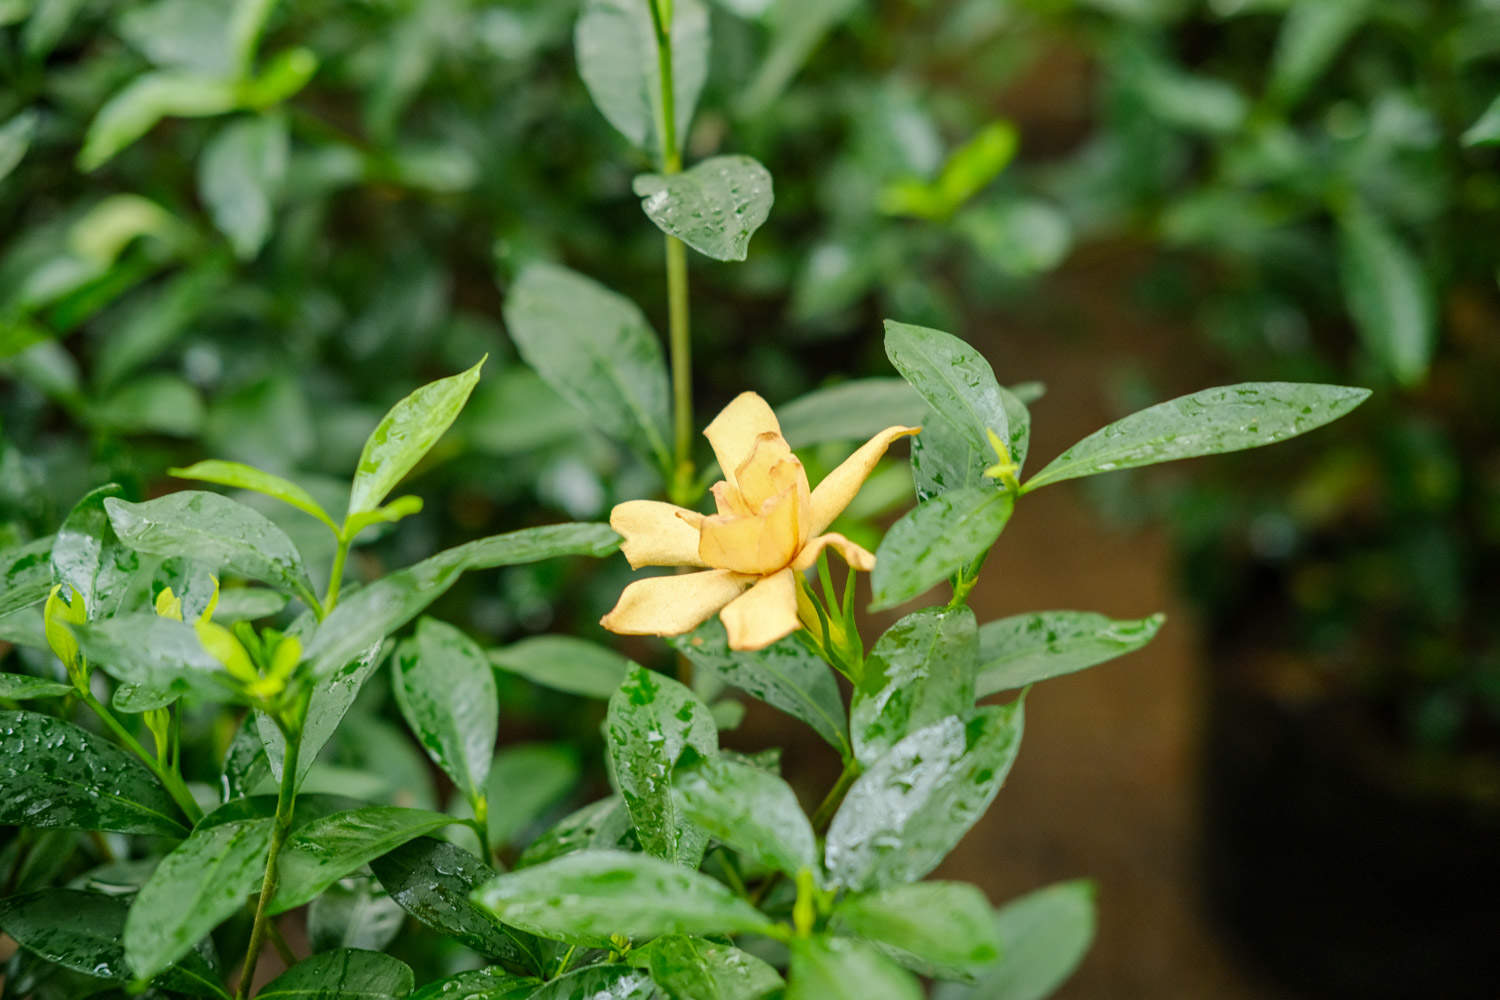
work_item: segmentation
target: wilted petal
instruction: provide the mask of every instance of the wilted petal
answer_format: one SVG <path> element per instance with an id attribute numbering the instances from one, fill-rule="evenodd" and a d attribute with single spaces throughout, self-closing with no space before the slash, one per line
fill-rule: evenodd
<path id="1" fill-rule="evenodd" d="M 699 529 L 704 515 L 660 501 L 636 500 L 620 503 L 614 507 L 610 516 L 610 526 L 623 537 L 622 551 L 633 568 L 650 565 L 673 566 L 704 566 L 698 555 Z"/>
<path id="2" fill-rule="evenodd" d="M 815 537 L 800 551 L 793 565 L 794 569 L 801 571 L 812 567 L 816 562 L 823 549 L 830 547 L 837 551 L 852 568 L 864 572 L 870 572 L 875 566 L 875 556 L 840 533 L 830 532 Z"/>
<path id="3" fill-rule="evenodd" d="M 762 648 L 794 632 L 799 626 L 794 571 L 788 568 L 763 579 L 723 608 L 721 618 L 726 628 L 730 648 L 737 650 L 754 650 Z"/>
<path id="4" fill-rule="evenodd" d="M 739 595 L 747 582 L 744 577 L 722 570 L 710 570 L 703 572 L 655 577 L 636 581 L 626 587 L 615 607 L 600 620 L 605 628 L 619 634 L 644 635 L 678 635 L 692 630 Z"/>
<path id="5" fill-rule="evenodd" d="M 750 510 L 758 510 L 769 500 L 789 490 L 796 490 L 803 503 L 807 501 L 809 490 L 806 474 L 801 462 L 792 452 L 786 441 L 778 434 L 765 433 L 757 438 L 749 456 L 735 471 L 737 490 Z"/>
<path id="6" fill-rule="evenodd" d="M 717 513 L 722 516 L 751 516 L 753 512 L 746 504 L 736 487 L 732 486 L 729 482 L 722 480 L 713 485 L 711 493 L 715 502 Z"/>
<path id="7" fill-rule="evenodd" d="M 811 493 L 811 517 L 810 532 L 814 535 L 822 533 L 850 503 L 867 477 L 893 441 L 901 437 L 918 433 L 920 428 L 893 426 L 878 433 L 830 473 Z"/>
<path id="8" fill-rule="evenodd" d="M 766 504 L 759 515 L 748 517 L 719 516 L 705 517 L 702 521 L 699 540 L 698 556 L 702 564 L 749 574 L 764 575 L 777 571 L 791 562 L 801 544 L 802 534 L 799 499 L 795 490 L 788 490 Z"/>
<path id="9" fill-rule="evenodd" d="M 756 393 L 748 391 L 738 396 L 720 412 L 704 431 L 717 458 L 726 480 L 736 487 L 735 472 L 750 457 L 758 436 L 769 433 L 781 437 L 779 423 L 769 405 Z"/>

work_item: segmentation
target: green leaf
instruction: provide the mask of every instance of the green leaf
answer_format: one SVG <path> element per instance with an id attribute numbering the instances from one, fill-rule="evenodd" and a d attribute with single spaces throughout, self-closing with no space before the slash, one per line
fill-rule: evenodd
<path id="1" fill-rule="evenodd" d="M 1147 408 L 1109 425 L 1067 449 L 1026 483 L 1024 491 L 1072 478 L 1167 461 L 1236 451 L 1274 443 L 1311 431 L 1351 411 L 1371 394 L 1365 389 L 1310 383 L 1242 383 L 1203 390 Z"/>
<path id="2" fill-rule="evenodd" d="M 93 830 L 177 838 L 185 834 L 178 809 L 151 771 L 128 753 L 102 738 L 60 719 L 31 711 L 0 712 L 0 824 L 41 828 Z"/>
<path id="3" fill-rule="evenodd" d="M 286 177 L 289 157 L 289 138 L 285 119 L 279 115 L 269 114 L 236 120 L 222 127 L 205 147 L 198 161 L 198 190 L 215 226 L 227 237 L 237 256 L 246 261 L 254 259 L 272 232 L 274 208 Z"/>
<path id="4" fill-rule="evenodd" d="M 414 987 L 414 974 L 406 964 L 385 954 L 351 949 L 340 949 L 318 954 L 298 963 L 256 992 L 257 1000 L 404 1000 Z"/>
<path id="5" fill-rule="evenodd" d="M 189 556 L 219 572 L 228 571 L 269 584 L 315 607 L 317 602 L 300 554 L 289 537 L 258 511 L 217 494 L 189 489 L 137 504 L 111 498 L 103 501 L 111 523 L 122 541 L 139 552 L 162 556 Z"/>
<path id="6" fill-rule="evenodd" d="M 581 945 L 607 946 L 613 933 L 639 940 L 667 934 L 723 934 L 764 931 L 770 920 L 724 885 L 699 872 L 643 854 L 598 850 L 580 852 L 495 878 L 474 892 L 473 900 L 501 921 L 538 935 Z"/>
<path id="7" fill-rule="evenodd" d="M 985 474 L 995 463 L 995 451 L 987 446 L 982 449 L 966 434 L 929 409 L 920 423 L 921 432 L 912 438 L 910 462 L 914 489 L 919 502 L 924 502 L 936 496 L 966 487 L 993 490 L 996 482 Z"/>
<path id="8" fill-rule="evenodd" d="M 1020 688 L 1042 680 L 1082 670 L 1141 648 L 1155 637 L 1166 617 L 1161 613 L 1137 620 L 1116 620 L 1096 613 L 1071 611 L 1049 611 L 1017 615 L 987 623 L 979 628 L 980 664 L 976 695 L 980 698 L 1001 691 Z"/>
<path id="9" fill-rule="evenodd" d="M 937 179 L 931 183 L 918 179 L 898 181 L 881 192 L 880 207 L 884 213 L 933 220 L 945 220 L 989 184 L 1013 159 L 1019 145 L 1019 133 L 1009 121 L 998 121 L 988 124 L 955 151 L 945 163 Z"/>
<path id="10" fill-rule="evenodd" d="M 722 757 L 712 757 L 678 770 L 671 781 L 682 812 L 711 836 L 753 861 L 794 877 L 803 870 L 819 872 L 819 855 L 813 830 L 791 787 L 779 777 L 756 767 Z"/>
<path id="11" fill-rule="evenodd" d="M 500 963 L 510 970 L 534 973 L 543 972 L 547 955 L 545 947 L 528 933 L 498 923 L 469 899 L 471 894 L 498 874 L 475 856 L 452 844 L 421 836 L 370 862 L 371 869 L 396 903 L 419 922 Z"/>
<path id="12" fill-rule="evenodd" d="M 670 936 L 657 939 L 642 947 L 632 949 L 626 957 L 634 966 L 647 968 L 655 984 L 674 1000 L 756 1000 L 783 986 L 784 982 L 774 967 L 757 957 L 732 946 L 700 938 L 681 936 Z"/>
<path id="13" fill-rule="evenodd" d="M 646 974 L 628 966 L 602 964 L 576 970 L 553 980 L 530 995 L 529 1000 L 652 1000 L 656 995 L 655 985 Z"/>
<path id="14" fill-rule="evenodd" d="M 233 110 L 239 102 L 236 86 L 231 82 L 178 71 L 157 71 L 143 74 L 115 92 L 99 111 L 89 126 L 83 146 L 77 157 L 77 168 L 86 172 L 95 170 L 143 136 L 163 117 L 199 117 L 223 114 Z"/>
<path id="15" fill-rule="evenodd" d="M 303 728 L 302 740 L 297 765 L 297 784 L 301 785 L 323 748 L 331 738 L 366 682 L 382 661 L 383 643 L 377 640 L 342 665 L 315 677 Z M 267 715 L 257 713 L 257 726 L 271 772 L 278 783 L 281 777 L 285 750 L 284 739 L 279 729 Z"/>
<path id="16" fill-rule="evenodd" d="M 743 154 L 709 157 L 683 172 L 671 174 L 642 174 L 633 181 L 634 194 L 643 199 L 642 209 L 657 227 L 708 257 L 722 261 L 745 261 L 751 236 L 768 218 L 774 198 L 772 176 L 759 162 Z"/>
<path id="17" fill-rule="evenodd" d="M 1288 108 L 1298 102 L 1322 74 L 1348 39 L 1368 16 L 1370 0 L 1340 0 L 1336 2 L 1320 2 L 1316 0 L 1299 0 L 1293 4 L 1282 22 L 1271 64 L 1267 92 L 1271 99 Z"/>
<path id="18" fill-rule="evenodd" d="M 82 596 L 90 619 L 118 611 L 120 598 L 139 570 L 140 562 L 135 552 L 122 544 L 111 525 L 105 509 L 105 501 L 122 493 L 119 485 L 111 483 L 91 491 L 73 507 L 54 538 L 50 556 L 55 582 L 62 583 Z"/>
<path id="19" fill-rule="evenodd" d="M 279 884 L 268 909 L 273 916 L 307 903 L 336 881 L 365 864 L 416 837 L 426 835 L 456 821 L 447 815 L 426 810 L 380 805 L 370 805 L 318 818 L 304 825 L 289 837 L 279 858 Z"/>
<path id="20" fill-rule="evenodd" d="M 925 975 L 952 978 L 998 960 L 1001 946 L 992 908 L 979 888 L 965 883 L 933 881 L 894 886 L 873 892 L 846 897 L 834 909 L 830 923 L 836 930 L 871 941 L 902 964 Z"/>
<path id="21" fill-rule="evenodd" d="M 860 891 L 914 881 L 932 871 L 985 811 L 1003 783 L 1018 753 L 1023 726 L 1022 700 L 1007 705 L 981 707 L 966 721 L 953 716 L 910 734 L 855 781 L 829 827 L 824 861 L 835 884 Z"/>
<path id="22" fill-rule="evenodd" d="M 868 943 L 844 938 L 820 937 L 796 938 L 792 943 L 786 1000 L 921 1000 L 923 993 L 917 979 Z"/>
<path id="23" fill-rule="evenodd" d="M 24 158 L 36 131 L 39 115 L 35 109 L 26 108 L 13 115 L 0 127 L 0 181 L 4 180 L 20 163 Z"/>
<path id="24" fill-rule="evenodd" d="M 1358 203 L 1340 214 L 1340 273 L 1345 301 L 1366 349 L 1401 385 L 1414 386 L 1425 380 L 1436 345 L 1437 331 L 1433 293 L 1427 279 L 1424 264 L 1375 213 Z"/>
<path id="25" fill-rule="evenodd" d="M 401 713 L 427 753 L 471 801 L 483 793 L 495 750 L 499 708 L 494 672 L 481 649 L 457 628 L 426 616 L 418 622 L 415 638 L 402 643 L 393 658 L 393 691 Z"/>
<path id="26" fill-rule="evenodd" d="M 944 983 L 938 987 L 933 1000 L 1042 1000 L 1053 993 L 1071 975 L 1091 945 L 1095 928 L 1094 887 L 1087 881 L 1072 881 L 1041 889 L 1006 904 L 995 917 L 1004 955 L 971 986 Z"/>
<path id="27" fill-rule="evenodd" d="M 505 647 L 488 651 L 488 658 L 493 666 L 553 689 L 606 701 L 617 690 L 625 676 L 635 665 L 632 661 L 611 649 L 589 641 L 565 635 L 533 636 Z"/>
<path id="28" fill-rule="evenodd" d="M 975 670 L 979 652 L 979 636 L 973 612 L 964 606 L 946 609 L 923 609 L 900 620 L 880 637 L 866 659 L 864 674 L 855 690 L 851 707 L 851 730 L 857 758 L 862 764 L 870 765 L 910 733 L 951 715 L 964 716 L 975 702 Z"/>
<path id="29" fill-rule="evenodd" d="M 988 362 L 977 351 L 958 338 L 941 331 L 887 320 L 885 324 L 885 348 L 892 364 L 938 415 L 959 431 L 980 454 L 994 454 L 986 431 L 993 431 L 1006 445 L 1017 468 L 1024 464 L 1029 445 L 1030 423 L 1027 408 L 1008 390 L 999 385 Z"/>
<path id="30" fill-rule="evenodd" d="M 464 972 L 425 984 L 410 995 L 409 1000 L 453 1000 L 456 996 L 466 1000 L 528 1000 L 543 985 L 542 980 L 527 976 L 517 976 L 494 965 Z"/>
<path id="31" fill-rule="evenodd" d="M 142 373 L 130 382 L 99 399 L 90 409 L 88 418 L 96 427 L 120 434 L 154 433 L 179 437 L 192 437 L 202 430 L 205 418 L 205 409 L 201 395 L 197 388 L 181 376 L 169 373 Z"/>
<path id="32" fill-rule="evenodd" d="M 710 672 L 723 682 L 738 688 L 806 723 L 845 758 L 851 754 L 842 699 L 835 680 L 827 664 L 793 638 L 784 639 L 757 651 L 744 652 L 729 650 L 726 630 L 716 615 L 694 631 L 668 640 L 675 649 L 691 661 L 697 670 Z"/>
<path id="33" fill-rule="evenodd" d="M 263 877 L 274 821 L 269 815 L 215 822 L 212 815 L 199 824 L 188 837 L 163 859 L 134 900 L 125 924 L 123 939 L 127 963 L 138 978 L 151 978 L 183 958 L 196 943 L 245 905 L 246 898 L 257 889 Z"/>
<path id="34" fill-rule="evenodd" d="M 221 663 L 205 650 L 192 626 L 147 612 L 105 619 L 70 629 L 89 663 L 125 683 L 151 689 L 168 699 L 191 693 L 213 701 L 238 701 L 242 696 Z"/>
<path id="35" fill-rule="evenodd" d="M 673 679 L 636 666 L 610 700 L 605 725 L 606 745 L 617 785 L 629 811 L 643 849 L 652 855 L 696 866 L 705 842 L 680 814 L 672 797 L 670 775 L 681 754 L 690 747 L 705 757 L 717 752 L 717 730 L 709 710 L 690 690 Z"/>
<path id="36" fill-rule="evenodd" d="M 575 53 L 579 72 L 596 106 L 608 121 L 633 144 L 653 156 L 660 156 L 664 140 L 658 133 L 658 109 L 661 97 L 661 82 L 657 38 L 650 9 L 638 0 L 586 0 L 575 29 Z M 709 14 L 700 0 L 677 0 L 666 7 L 672 12 L 670 30 L 673 77 L 673 119 L 677 153 L 685 140 L 698 97 L 707 76 L 709 49 Z"/>
<path id="37" fill-rule="evenodd" d="M 118 319 L 101 317 L 102 334 L 92 368 L 95 383 L 100 391 L 112 389 L 123 379 L 168 350 L 223 291 L 230 278 L 224 262 L 216 255 L 199 261 L 160 283 L 133 295 L 128 304 L 122 305 Z"/>
<path id="38" fill-rule="evenodd" d="M 530 867 L 576 852 L 595 849 L 634 850 L 638 847 L 628 810 L 620 796 L 610 796 L 582 808 L 567 816 L 541 835 L 528 846 L 517 861 L 516 868 Z"/>
<path id="39" fill-rule="evenodd" d="M 478 380 L 484 358 L 465 372 L 429 383 L 405 397 L 389 410 L 367 440 L 360 457 L 351 489 L 348 511 L 349 517 L 375 510 L 392 490 L 428 452 L 458 416 Z"/>
<path id="40" fill-rule="evenodd" d="M 523 358 L 556 391 L 581 411 L 595 429 L 624 442 L 652 461 L 664 475 L 670 470 L 668 377 L 659 339 L 636 304 L 576 272 L 545 263 L 532 263 L 522 271 L 505 300 L 504 317 L 511 337 Z M 629 0 L 631 8 L 644 8 L 644 4 Z"/>
<path id="41" fill-rule="evenodd" d="M 121 941 L 129 903 L 118 896 L 60 888 L 50 888 L 0 901 L 0 928 L 24 948 L 56 964 L 92 977 L 125 983 L 131 976 Z M 206 997 L 229 997 L 218 981 L 219 977 L 202 955 L 189 951 L 180 966 L 167 971 L 155 984 L 166 990 Z"/>
<path id="42" fill-rule="evenodd" d="M 1002 533 L 1014 509 L 1014 494 L 987 487 L 966 487 L 934 497 L 911 510 L 891 527 L 878 548 L 876 566 L 871 576 L 872 610 L 885 610 L 915 598 L 944 580 L 961 572 L 989 550 Z"/>
<path id="43" fill-rule="evenodd" d="M 577 750 L 569 744 L 524 744 L 507 746 L 495 756 L 487 785 L 487 796 L 489 805 L 488 830 L 491 843 L 497 847 L 511 843 L 569 793 L 579 780 L 580 770 Z"/>
<path id="44" fill-rule="evenodd" d="M 412 619 L 447 590 L 464 571 L 527 563 L 567 555 L 603 556 L 618 548 L 620 539 L 606 524 L 578 523 L 538 527 L 492 536 L 448 549 L 418 563 L 392 573 L 341 601 L 320 625 L 304 652 L 316 677 L 337 670 Z"/>
<path id="45" fill-rule="evenodd" d="M 49 536 L 0 552 L 0 617 L 44 601 L 53 585 L 53 574 L 49 554 L 54 539 Z"/>
<path id="46" fill-rule="evenodd" d="M 830 441 L 864 441 L 892 425 L 918 426 L 927 410 L 925 403 L 906 381 L 897 378 L 877 377 L 850 380 L 818 389 L 778 408 L 777 414 L 784 436 L 794 449 Z"/>
<path id="47" fill-rule="evenodd" d="M 318 519 L 337 533 L 338 527 L 331 517 L 304 488 L 286 479 L 242 463 L 222 460 L 207 460 L 182 468 L 169 468 L 169 474 L 179 478 L 202 481 L 230 487 L 249 490 L 275 498 Z"/>
<path id="48" fill-rule="evenodd" d="M 74 692 L 73 685 L 29 675 L 11 673 L 0 673 L 0 699 L 21 701 L 26 700 L 66 696 Z"/>
<path id="49" fill-rule="evenodd" d="M 307 913 L 307 930 L 312 950 L 318 952 L 339 948 L 352 948 L 377 951 L 386 949 L 400 932 L 406 914 L 377 881 L 368 877 L 360 877 L 336 882 L 309 905 Z"/>
<path id="50" fill-rule="evenodd" d="M 1500 143 L 1500 95 L 1493 99 L 1480 116 L 1461 136 L 1463 144 L 1470 147 L 1492 145 Z M 3 160 L 0 160 L 0 178 L 4 175 Z M 2 146 L 4 140 L 0 140 Z"/>

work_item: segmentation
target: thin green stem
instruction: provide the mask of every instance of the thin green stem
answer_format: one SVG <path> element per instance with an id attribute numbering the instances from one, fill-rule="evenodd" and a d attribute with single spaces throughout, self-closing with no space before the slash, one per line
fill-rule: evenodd
<path id="1" fill-rule="evenodd" d="M 471 807 L 474 813 L 474 817 L 468 824 L 474 831 L 479 840 L 482 851 L 482 855 L 489 864 L 494 858 L 494 850 L 489 837 L 488 824 L 488 812 L 487 799 L 484 795 L 480 795 L 471 800 Z"/>
<path id="2" fill-rule="evenodd" d="M 100 718 L 122 744 L 143 762 L 155 774 L 174 801 L 191 823 L 196 823 L 203 814 L 181 777 L 145 749 L 140 743 L 98 699 L 88 690 L 79 693 L 80 699 Z"/>
<path id="3" fill-rule="evenodd" d="M 862 770 L 857 760 L 851 758 L 846 760 L 840 776 L 815 813 L 812 821 L 815 832 L 820 836 L 826 833 L 833 818 L 855 780 L 859 777 Z"/>
<path id="4" fill-rule="evenodd" d="M 290 829 L 296 793 L 297 764 L 302 734 L 300 718 L 294 726 L 281 726 L 286 745 L 282 766 L 283 773 L 279 788 L 276 811 L 262 884 L 235 1000 L 248 1000 L 259 956 L 264 944 L 269 916 L 268 907 L 277 889 L 279 853 Z"/>
<path id="5" fill-rule="evenodd" d="M 341 531 L 331 567 L 328 586 L 319 616 L 320 620 L 335 608 L 339 598 L 346 561 L 352 541 Z"/>

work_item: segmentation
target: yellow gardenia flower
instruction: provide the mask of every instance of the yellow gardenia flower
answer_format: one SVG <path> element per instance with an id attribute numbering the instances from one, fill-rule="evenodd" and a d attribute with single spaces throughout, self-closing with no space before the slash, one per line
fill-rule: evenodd
<path id="1" fill-rule="evenodd" d="M 622 549 L 633 569 L 648 565 L 706 567 L 703 572 L 650 578 L 631 583 L 601 624 L 619 634 L 677 635 L 691 630 L 719 611 L 733 650 L 758 650 L 799 628 L 796 574 L 813 566 L 825 547 L 835 548 L 854 569 L 870 571 L 876 557 L 838 533 L 824 531 L 849 504 L 892 441 L 918 432 L 918 428 L 892 426 L 877 434 L 810 491 L 804 468 L 783 437 L 774 412 L 758 394 L 746 391 L 730 403 L 704 430 L 726 477 L 711 489 L 718 513 L 707 516 L 660 501 L 628 501 L 613 508 L 609 524 L 624 538 Z"/>

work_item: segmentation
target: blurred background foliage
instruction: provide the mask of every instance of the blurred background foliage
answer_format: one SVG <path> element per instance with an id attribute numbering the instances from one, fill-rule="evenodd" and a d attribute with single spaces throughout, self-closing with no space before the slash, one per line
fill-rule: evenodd
<path id="1" fill-rule="evenodd" d="M 1195 467 L 1190 474 L 1100 479 L 1096 499 L 1125 523 L 1167 522 L 1181 551 L 1183 588 L 1204 611 L 1218 686 L 1339 737 L 1392 787 L 1459 802 L 1492 825 L 1500 802 L 1500 639 L 1494 559 L 1500 546 L 1500 295 L 1500 5 L 1491 0 L 890 0 L 721 0 L 710 9 L 714 58 L 687 146 L 690 160 L 723 151 L 754 155 L 773 173 L 777 201 L 744 266 L 693 260 L 696 372 L 703 413 L 747 385 L 780 402 L 817 385 L 827 372 L 880 371 L 878 320 L 886 316 L 974 335 L 969 316 L 1031 309 L 1071 259 L 1124 276 L 1132 301 L 1180 330 L 1180 352 L 1235 379 L 1308 379 L 1376 387 L 1347 432 L 1308 445 Z M 665 329 L 659 233 L 642 223 L 629 183 L 647 165 L 592 107 L 573 64 L 574 3 L 402 0 L 0 0 L 0 548 L 46 533 L 93 484 L 114 479 L 137 497 L 166 489 L 165 468 L 204 456 L 242 459 L 316 485 L 352 469 L 367 427 L 417 382 L 492 357 L 462 423 L 415 483 L 426 511 L 365 549 L 364 558 L 404 564 L 450 540 L 559 518 L 601 518 L 615 500 L 660 492 L 653 473 L 588 428 L 514 356 L 498 320 L 507 280 L 526 259 L 550 256 L 629 294 Z M 448 611 L 495 640 L 593 620 L 621 581 L 615 565 L 582 580 L 531 567 L 456 589 Z M 1134 372 L 1109 372 L 1125 410 L 1160 397 L 1176 358 L 1146 358 Z M 519 684 L 507 694 L 520 714 L 560 720 L 545 737 L 586 732 L 562 701 Z M 906 496 L 899 470 L 862 505 L 866 519 Z M 324 537 L 290 520 L 314 565 Z"/>

